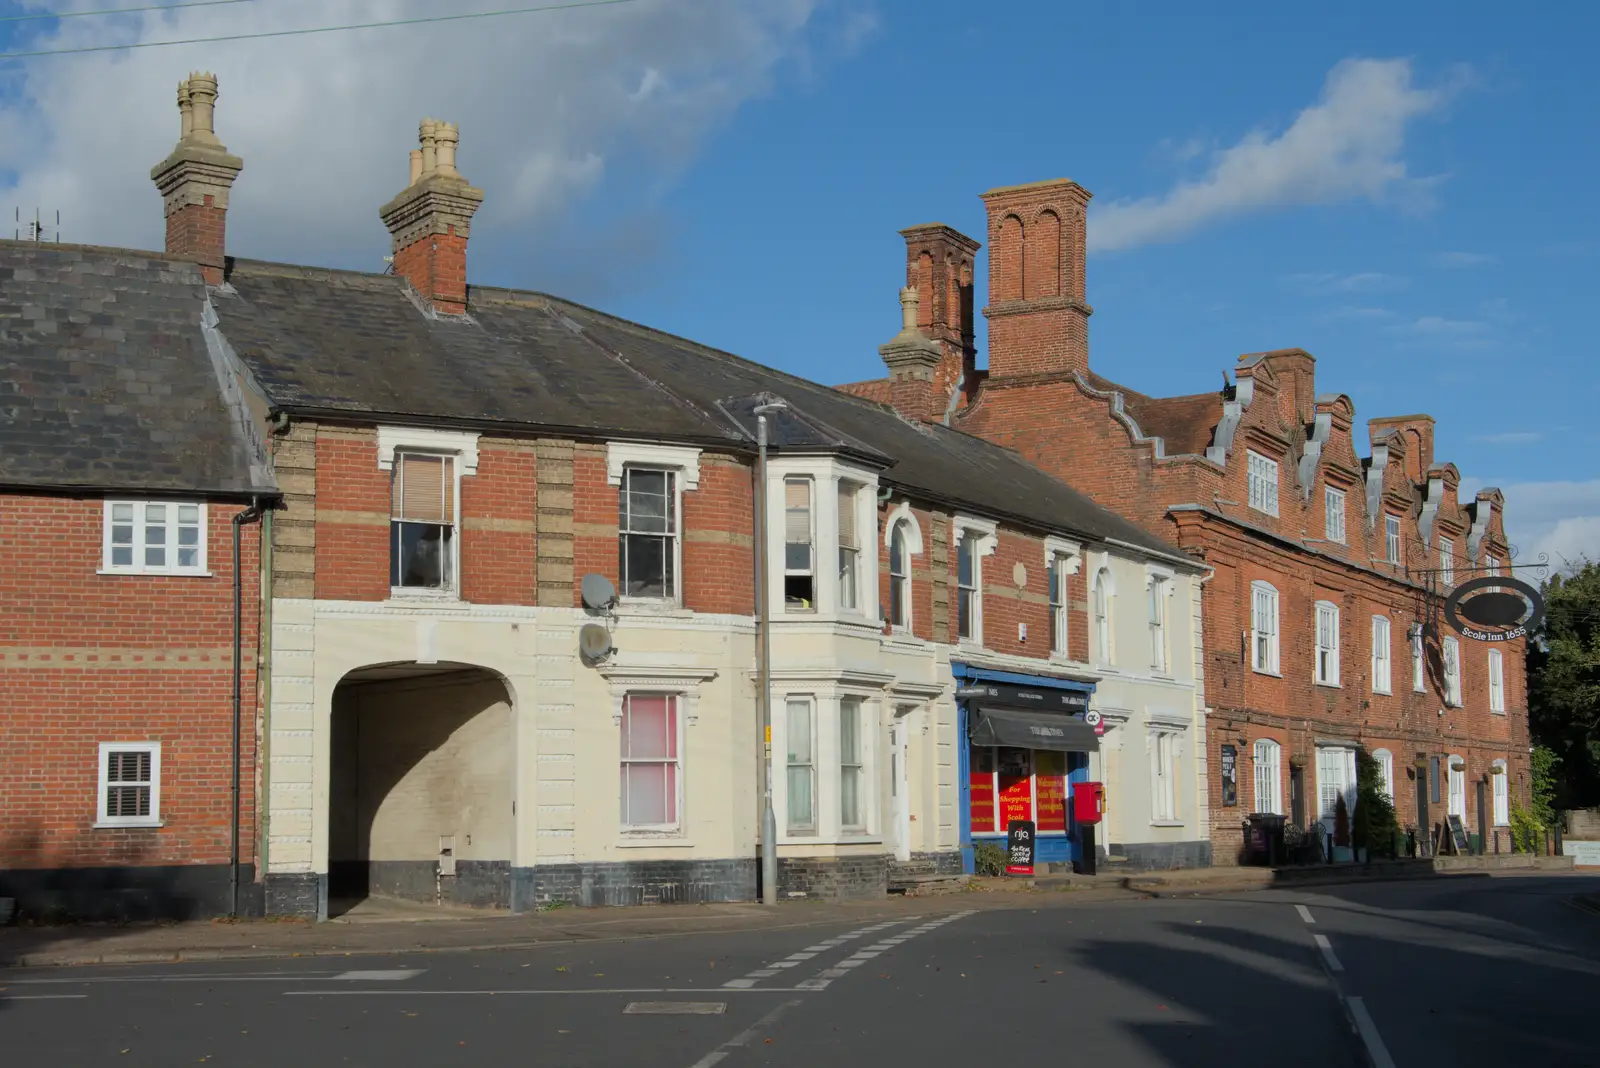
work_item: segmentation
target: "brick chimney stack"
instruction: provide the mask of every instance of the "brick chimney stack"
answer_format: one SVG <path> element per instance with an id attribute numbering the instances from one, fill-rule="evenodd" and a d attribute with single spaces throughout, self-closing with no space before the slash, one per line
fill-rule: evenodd
<path id="1" fill-rule="evenodd" d="M 470 220 L 483 200 L 484 191 L 471 187 L 454 165 L 460 135 L 456 125 L 424 118 L 419 128 L 420 147 L 410 152 L 410 184 L 379 211 L 391 234 L 395 273 L 405 278 L 419 295 L 441 314 L 461 315 L 467 311 L 466 254 Z"/>
<path id="2" fill-rule="evenodd" d="M 177 95 L 180 118 L 180 138 L 170 155 L 151 170 L 151 177 L 163 196 L 166 225 L 166 252 L 195 259 L 208 285 L 219 285 L 224 281 L 226 213 L 230 189 L 244 165 L 241 159 L 228 153 L 214 131 L 214 114 L 219 85 L 215 74 L 196 72 L 179 84 Z"/>
<path id="3" fill-rule="evenodd" d="M 935 373 L 935 382 L 947 407 L 950 395 L 963 384 L 969 397 L 975 389 L 974 374 L 976 355 L 973 290 L 974 262 L 980 243 L 944 224 L 933 222 L 899 231 L 906 241 L 907 262 L 906 285 L 915 288 L 919 296 L 917 325 L 925 337 L 939 345 L 945 355 Z"/>
<path id="4" fill-rule="evenodd" d="M 989 220 L 989 306 L 983 310 L 990 321 L 989 379 L 1082 372 L 1088 369 L 1088 319 L 1093 310 L 1085 302 L 1085 215 L 1090 193 L 1071 180 L 1061 179 L 995 189 L 983 194 Z"/>
<path id="5" fill-rule="evenodd" d="M 940 388 L 938 372 L 946 357 L 945 350 L 925 335 L 919 327 L 919 291 L 914 285 L 899 290 L 902 313 L 902 328 L 894 338 L 880 347 L 879 351 L 889 371 L 891 405 L 899 413 L 912 420 L 940 419 L 948 404 L 949 390 Z"/>

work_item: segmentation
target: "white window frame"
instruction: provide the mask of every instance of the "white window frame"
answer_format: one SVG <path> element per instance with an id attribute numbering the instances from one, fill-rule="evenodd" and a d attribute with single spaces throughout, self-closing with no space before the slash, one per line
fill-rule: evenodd
<path id="1" fill-rule="evenodd" d="M 834 753 L 838 770 L 836 789 L 840 837 L 857 837 L 869 834 L 873 823 L 872 795 L 874 780 L 872 773 L 872 740 L 876 737 L 875 720 L 871 713 L 874 704 L 861 695 L 846 693 L 839 696 L 836 703 L 837 742 Z M 854 704 L 856 720 L 856 763 L 850 764 L 845 763 L 844 732 L 846 704 Z M 847 770 L 853 768 L 856 775 L 858 818 L 856 822 L 845 822 L 844 787 Z"/>
<path id="2" fill-rule="evenodd" d="M 622 494 L 624 472 L 629 468 L 663 470 L 673 475 L 675 528 L 672 536 L 674 553 L 674 589 L 671 597 L 628 597 L 619 588 L 619 601 L 637 608 L 661 607 L 674 608 L 682 605 L 684 596 L 683 549 L 685 530 L 683 502 L 685 493 L 699 489 L 701 449 L 687 447 L 628 442 L 608 442 L 607 447 L 607 482 Z M 461 453 L 460 474 L 475 474 L 477 461 L 475 446 L 470 456 L 465 452 Z M 619 561 L 623 535 L 619 530 L 618 539 Z"/>
<path id="3" fill-rule="evenodd" d="M 1377 694 L 1392 694 L 1392 631 L 1390 621 L 1386 616 L 1375 614 L 1372 618 L 1371 641 L 1371 669 L 1372 691 Z"/>
<path id="4" fill-rule="evenodd" d="M 211 575 L 207 565 L 208 518 L 208 501 L 192 499 L 139 499 L 117 498 L 105 500 L 103 511 L 102 558 L 98 573 L 105 575 L 160 575 L 206 577 Z M 170 509 L 170 517 L 162 520 L 165 538 L 161 547 L 165 550 L 167 563 L 160 565 L 145 565 L 146 549 L 153 547 L 144 540 L 148 527 L 147 510 L 151 505 Z M 198 549 L 196 563 L 190 567 L 177 565 L 179 547 L 178 532 L 183 526 L 198 526 Z M 113 527 L 131 525 L 131 564 L 118 564 L 113 561 Z M 198 524 L 181 524 L 178 520 L 179 508 L 194 507 L 198 510 Z M 113 519 L 116 507 L 132 508 L 132 518 L 130 524 L 114 523 Z"/>
<path id="5" fill-rule="evenodd" d="M 631 824 L 626 821 L 626 813 L 622 811 L 621 794 L 619 789 L 619 827 L 623 836 L 680 833 L 684 825 L 685 781 L 684 750 L 687 739 L 685 732 L 685 697 L 680 693 L 649 690 L 631 690 L 623 698 L 619 726 L 624 732 L 627 717 L 630 713 L 630 704 L 633 697 L 664 698 L 668 701 L 676 737 L 674 746 L 675 756 L 669 760 L 657 759 L 631 759 L 622 757 L 619 750 L 619 787 L 621 775 L 620 768 L 630 764 L 671 764 L 675 766 L 674 782 L 675 790 L 674 809 L 675 821 L 659 824 Z"/>
<path id="6" fill-rule="evenodd" d="M 1504 714 L 1506 710 L 1503 663 L 1503 655 L 1499 649 L 1490 649 L 1487 654 L 1488 666 L 1488 690 L 1489 708 L 1492 713 Z"/>
<path id="7" fill-rule="evenodd" d="M 394 599 L 436 599 L 459 600 L 461 585 L 461 553 L 463 525 L 461 510 L 461 485 L 463 463 L 459 454 L 407 444 L 392 446 L 388 453 L 390 478 L 398 478 L 394 464 L 396 457 L 403 458 L 408 455 L 449 460 L 453 485 L 448 489 L 452 496 L 451 513 L 454 518 L 449 525 L 453 530 L 449 543 L 449 559 L 447 563 L 447 581 L 439 587 L 411 586 L 390 585 L 390 596 Z M 391 578 L 394 565 L 395 539 L 394 524 L 408 521 L 395 518 L 393 502 L 394 487 L 390 485 L 389 549 Z"/>
<path id="8" fill-rule="evenodd" d="M 156 742 L 103 742 L 98 745 L 97 802 L 96 827 L 159 827 L 163 824 L 160 805 L 161 781 L 161 744 Z M 139 786 L 145 783 L 127 781 L 111 782 L 108 773 L 108 763 L 111 753 L 144 753 L 150 756 L 150 778 L 148 785 L 150 792 L 149 814 L 144 816 L 112 816 L 108 811 L 109 789 L 114 786 Z"/>
<path id="9" fill-rule="evenodd" d="M 957 644 L 972 647 L 981 647 L 984 643 L 984 631 L 983 558 L 993 554 L 997 545 L 997 524 L 993 521 L 958 515 L 952 525 L 952 547 L 957 556 L 957 600 L 955 605 Z M 959 556 L 963 539 L 968 534 L 973 535 L 972 587 L 961 587 L 959 580 Z M 960 591 L 965 588 L 972 590 L 972 618 L 969 635 L 960 636 Z"/>
<path id="10" fill-rule="evenodd" d="M 1053 587 L 1049 592 L 1051 619 L 1051 659 L 1070 660 L 1070 619 L 1071 613 L 1069 576 L 1079 573 L 1082 565 L 1081 547 L 1076 543 L 1054 536 L 1047 536 L 1044 541 L 1045 576 Z"/>
<path id="11" fill-rule="evenodd" d="M 1337 800 L 1341 797 L 1346 801 L 1347 816 L 1353 817 L 1355 806 L 1356 780 L 1355 750 L 1340 746 L 1319 746 L 1316 750 L 1316 819 L 1326 824 L 1331 831 L 1336 815 Z M 1324 785 L 1338 786 L 1337 792 L 1333 794 L 1332 803 L 1324 808 Z M 1337 779 L 1330 783 L 1324 783 L 1324 770 L 1337 765 Z"/>
<path id="12" fill-rule="evenodd" d="M 1181 736 L 1179 731 L 1153 728 L 1149 733 L 1151 797 L 1150 822 L 1157 825 L 1168 825 L 1179 822 L 1177 784 Z"/>
<path id="13" fill-rule="evenodd" d="M 1327 540 L 1341 544 L 1346 542 L 1346 492 L 1328 485 L 1325 489 L 1325 536 Z"/>
<path id="14" fill-rule="evenodd" d="M 783 526 L 779 536 L 783 551 L 779 558 L 782 562 L 781 574 L 786 581 L 790 577 L 810 577 L 812 584 L 812 598 L 810 606 L 792 605 L 788 602 L 785 581 L 785 595 L 778 603 L 784 613 L 814 614 L 820 609 L 821 595 L 819 565 L 821 557 L 818 544 L 818 479 L 807 474 L 786 474 L 780 480 Z M 788 558 L 787 546 L 792 543 L 789 538 L 788 515 L 788 492 L 790 483 L 804 483 L 808 493 L 807 518 L 809 526 L 809 567 L 791 567 Z"/>
<path id="15" fill-rule="evenodd" d="M 886 547 L 893 522 L 910 519 L 913 553 L 921 552 L 921 539 L 914 517 L 905 503 L 885 517 L 882 534 L 879 529 L 877 472 L 825 456 L 779 456 L 768 460 L 767 529 L 769 559 L 776 563 L 769 569 L 768 593 L 778 624 L 787 619 L 808 624 L 823 619 L 882 630 L 881 590 L 882 545 Z M 808 573 L 787 568 L 785 483 L 793 478 L 810 481 L 811 608 L 787 604 L 785 576 Z M 852 486 L 857 546 L 856 605 L 852 608 L 841 607 L 837 565 L 839 558 L 839 483 Z"/>
<path id="16" fill-rule="evenodd" d="M 1412 687 L 1414 692 L 1424 692 L 1426 688 L 1425 655 L 1425 648 L 1424 637 L 1420 623 L 1414 625 L 1410 638 L 1410 642 L 1412 662 Z"/>
<path id="17" fill-rule="evenodd" d="M 1395 800 L 1394 769 L 1392 752 L 1384 747 L 1373 751 L 1372 756 L 1378 768 L 1380 780 L 1385 794 L 1392 804 Z"/>
<path id="18" fill-rule="evenodd" d="M 1169 601 L 1175 594 L 1175 573 L 1169 569 L 1150 566 L 1146 568 L 1147 608 L 1150 658 L 1150 668 L 1153 674 L 1165 676 L 1172 674 L 1171 636 L 1168 621 L 1170 617 Z"/>
<path id="19" fill-rule="evenodd" d="M 1446 760 L 1447 770 L 1447 814 L 1458 815 L 1464 822 L 1467 817 L 1466 779 L 1466 770 L 1464 758 L 1458 754 L 1451 754 Z"/>
<path id="20" fill-rule="evenodd" d="M 782 822 L 783 833 L 788 837 L 817 840 L 821 832 L 821 799 L 819 791 L 818 714 L 820 702 L 816 694 L 787 694 L 782 697 L 784 712 L 782 743 L 784 778 L 784 806 Z M 789 742 L 793 728 L 790 711 L 797 705 L 804 705 L 808 719 L 809 747 L 809 762 L 792 762 Z M 809 768 L 810 794 L 810 822 L 795 823 L 792 817 L 794 800 L 789 785 L 795 768 Z"/>
<path id="21" fill-rule="evenodd" d="M 1441 584 L 1447 588 L 1451 588 L 1455 585 L 1454 552 L 1454 540 L 1450 538 L 1440 537 L 1438 542 L 1439 552 L 1439 569 Z"/>
<path id="22" fill-rule="evenodd" d="M 1509 771 L 1506 759 L 1498 758 L 1491 762 L 1491 772 L 1490 776 L 1493 808 L 1492 814 L 1493 826 L 1499 827 L 1508 826 L 1510 805 L 1509 792 Z M 1498 768 L 1498 775 L 1494 772 Z"/>
<path id="23" fill-rule="evenodd" d="M 1460 707 L 1462 703 L 1461 666 L 1459 640 L 1448 636 L 1442 639 L 1441 649 L 1443 672 L 1445 687 L 1444 697 L 1447 704 L 1453 707 Z"/>
<path id="24" fill-rule="evenodd" d="M 1247 483 L 1249 508 L 1275 517 L 1279 515 L 1279 466 L 1278 462 L 1252 450 L 1247 450 Z"/>
<path id="25" fill-rule="evenodd" d="M 1276 740 L 1263 738 L 1255 741 L 1252 747 L 1253 789 L 1253 811 L 1262 813 L 1283 814 L 1284 810 L 1282 795 L 1282 747 Z"/>
<path id="26" fill-rule="evenodd" d="M 1251 582 L 1251 669 L 1257 673 L 1280 676 L 1280 599 L 1278 589 L 1262 579 Z"/>
<path id="27" fill-rule="evenodd" d="M 1401 521 L 1399 517 L 1390 513 L 1385 513 L 1385 546 L 1387 562 L 1397 565 L 1401 563 Z"/>
<path id="28" fill-rule="evenodd" d="M 1340 687 L 1340 628 L 1339 607 L 1333 602 L 1324 600 L 1316 602 L 1314 614 L 1314 682 L 1319 686 Z M 1325 644 L 1325 639 L 1331 639 L 1331 644 Z"/>
<path id="29" fill-rule="evenodd" d="M 883 540 L 886 566 L 892 559 L 892 543 L 896 531 L 903 532 L 905 550 L 903 557 L 904 574 L 900 589 L 896 590 L 896 580 L 890 567 L 889 593 L 892 603 L 886 607 L 886 618 L 893 633 L 914 634 L 914 589 L 912 556 L 922 555 L 923 545 L 920 525 L 908 501 L 903 501 L 886 515 L 883 525 Z M 903 622 L 897 626 L 893 622 L 894 605 L 892 599 L 897 596 L 903 596 L 902 610 Z"/>
<path id="30" fill-rule="evenodd" d="M 1115 641 L 1113 621 L 1115 589 L 1114 579 L 1109 566 L 1103 566 L 1096 571 L 1091 594 L 1091 605 L 1097 648 L 1093 651 L 1099 663 L 1108 667 L 1114 664 Z"/>
<path id="31" fill-rule="evenodd" d="M 856 547 L 847 549 L 842 542 L 836 547 L 838 603 L 843 614 L 863 615 L 863 606 L 867 599 L 863 588 L 866 584 L 862 566 L 862 558 L 874 543 L 870 536 L 863 537 L 861 517 L 862 485 L 848 479 L 840 479 L 836 484 L 835 497 L 837 507 L 841 509 L 848 506 L 853 513 Z M 847 588 L 851 595 L 852 604 L 845 604 L 845 595 Z M 835 530 L 842 526 L 842 520 L 836 515 Z M 847 562 L 846 553 L 851 554 Z"/>

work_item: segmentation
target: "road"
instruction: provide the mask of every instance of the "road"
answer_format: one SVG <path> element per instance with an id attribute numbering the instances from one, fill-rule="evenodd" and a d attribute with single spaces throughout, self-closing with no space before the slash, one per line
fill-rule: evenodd
<path id="1" fill-rule="evenodd" d="M 1564 876 L 1448 879 L 1183 899 L 969 911 L 966 899 L 934 899 L 922 916 L 857 926 L 801 927 L 498 951 L 0 972 L 0 1046 L 10 1064 L 114 1065 L 443 1066 L 502 1061 L 552 1068 L 710 1068 L 984 1064 L 1035 1060 L 1125 1066 L 1198 1066 L 1293 1062 L 1296 1068 L 1362 1065 L 1600 1065 L 1588 1008 L 1600 1003 L 1600 916 L 1573 906 L 1573 895 L 1600 892 L 1600 877 Z"/>

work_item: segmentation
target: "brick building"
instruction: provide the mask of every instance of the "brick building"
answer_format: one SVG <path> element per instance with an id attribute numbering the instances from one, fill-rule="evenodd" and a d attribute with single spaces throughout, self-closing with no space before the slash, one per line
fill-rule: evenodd
<path id="1" fill-rule="evenodd" d="M 186 258 L 6 242 L 0 252 L 3 443 L 0 447 L 0 538 L 10 562 L 0 581 L 0 890 L 30 916 L 186 916 L 258 910 L 256 781 L 261 526 L 255 506 L 273 498 L 261 441 L 249 434 L 250 399 L 223 360 L 204 317 L 209 300 L 200 268 Z"/>
<path id="2" fill-rule="evenodd" d="M 795 897 L 882 894 L 893 879 L 971 868 L 974 841 L 1003 839 L 1006 819 L 1034 818 L 1043 862 L 1078 860 L 1083 837 L 1065 802 L 1070 782 L 1111 777 L 1114 813 L 1141 813 L 1125 851 L 1131 864 L 1204 863 L 1205 802 L 1200 771 L 1199 563 L 991 442 L 553 297 L 465 284 L 471 220 L 484 195 L 457 171 L 455 126 L 423 122 L 407 187 L 378 212 L 393 238 L 394 273 L 370 274 L 250 261 L 228 254 L 227 193 L 243 166 L 214 133 L 215 79 L 202 74 L 180 88 L 181 141 L 153 174 L 169 209 L 166 255 L 88 248 L 6 246 L 15 280 L 48 270 L 93 290 L 140 262 L 169 325 L 148 339 L 115 337 L 100 393 L 116 405 L 178 335 L 196 341 L 193 364 L 151 395 L 210 389 L 242 449 L 251 487 L 281 495 L 263 551 L 243 557 L 267 597 L 247 606 L 246 661 L 259 649 L 263 670 L 246 752 L 261 904 L 269 913 L 328 916 L 330 900 L 375 894 L 503 907 L 749 898 L 755 894 L 763 776 L 756 651 L 757 439 L 766 420 L 772 746 L 781 892 Z M 1161 627 L 1128 617 L 1124 640 L 1160 649 L 1167 670 L 1138 705 L 1155 757 L 1130 761 L 1119 796 L 1115 754 L 1084 716 L 1098 691 L 1089 582 L 1096 576 L 1162 605 Z M 917 391 L 959 339 L 919 329 L 917 290 L 902 294 L 903 330 L 881 349 Z M 98 442 L 53 442 L 58 463 L 105 466 Z M 35 542 L 58 537 L 61 519 L 36 515 L 19 529 Z M 67 322 L 78 308 L 46 293 L 37 318 Z M 163 786 L 162 799 L 226 786 L 214 778 Z M 30 333 L 16 335 L 27 365 L 52 358 Z M 52 710 L 30 721 L 43 750 L 53 743 Z M 18 783 L 44 773 L 44 756 L 15 764 Z M 79 613 L 62 611 L 60 644 L 74 635 Z M 1125 702 L 1110 703 L 1106 722 L 1126 723 Z M 204 425 L 193 411 L 170 410 L 170 420 Z M 229 519 L 213 506 L 211 544 Z M 130 453 L 129 472 L 155 461 Z"/>
<path id="3" fill-rule="evenodd" d="M 1238 857 L 1244 813 L 1265 810 L 1331 826 L 1336 797 L 1353 801 L 1355 750 L 1369 750 L 1384 769 L 1401 823 L 1438 831 L 1446 813 L 1461 814 L 1471 832 L 1505 827 L 1512 797 L 1525 798 L 1528 787 L 1528 736 L 1523 642 L 1484 645 L 1456 634 L 1442 618 L 1441 600 L 1454 583 L 1509 566 L 1500 493 L 1490 488 L 1461 501 L 1458 470 L 1434 458 L 1434 421 L 1423 415 L 1371 419 L 1362 435 L 1349 397 L 1317 390 L 1314 357 L 1298 348 L 1241 356 L 1225 390 L 1156 398 L 1122 387 L 1090 367 L 1085 282 L 1085 190 L 1071 181 L 1051 181 L 987 192 L 989 368 L 974 369 L 971 280 L 976 242 L 943 225 L 906 230 L 909 281 L 936 278 L 950 298 L 922 312 L 944 347 L 924 397 L 896 391 L 893 402 L 914 411 L 948 410 L 953 426 L 1009 447 L 1151 532 L 1175 542 L 1212 569 L 1203 598 L 1211 839 L 1219 864 Z M 895 374 L 842 389 L 889 400 Z M 1120 655 L 1095 658 L 1105 678 L 1126 667 Z"/>

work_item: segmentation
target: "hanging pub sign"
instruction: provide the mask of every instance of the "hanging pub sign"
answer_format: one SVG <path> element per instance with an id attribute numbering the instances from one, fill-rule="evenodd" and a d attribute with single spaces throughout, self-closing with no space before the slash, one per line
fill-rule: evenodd
<path id="1" fill-rule="evenodd" d="M 1237 747 L 1231 744 L 1223 744 L 1221 748 L 1221 763 L 1222 803 L 1224 807 L 1237 806 L 1237 784 L 1236 780 L 1237 760 Z"/>
<path id="2" fill-rule="evenodd" d="M 1545 608 L 1541 592 L 1529 583 L 1510 577 L 1486 576 L 1469 580 L 1455 587 L 1444 603 L 1445 616 L 1455 631 L 1471 639 L 1484 642 L 1502 642 L 1524 637 L 1542 618 Z"/>
<path id="3" fill-rule="evenodd" d="M 1028 820 L 1012 820 L 1007 824 L 1007 861 L 1006 874 L 1011 875 L 1030 876 L 1034 875 L 1035 837 L 1035 824 Z"/>

